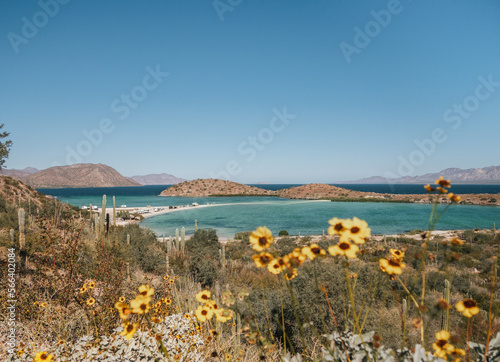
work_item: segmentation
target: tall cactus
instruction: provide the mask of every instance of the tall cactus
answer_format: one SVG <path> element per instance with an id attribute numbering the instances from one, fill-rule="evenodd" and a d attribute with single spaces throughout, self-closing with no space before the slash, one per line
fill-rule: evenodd
<path id="1" fill-rule="evenodd" d="M 18 211 L 19 234 L 19 242 L 21 269 L 24 269 L 26 265 L 26 261 L 27 257 L 26 252 L 25 246 L 26 248 L 25 227 L 25 212 L 23 208 L 20 208 Z"/>
<path id="2" fill-rule="evenodd" d="M 106 195 L 103 195 L 102 200 L 102 205 L 99 223 L 100 237 L 103 233 L 104 234 L 105 229 L 104 225 L 105 227 L 106 208 Z"/>
<path id="3" fill-rule="evenodd" d="M 175 241 L 176 249 L 179 250 L 180 250 L 179 241 L 180 243 L 179 234 L 179 229 L 177 228 L 175 232 Z"/>
<path id="4" fill-rule="evenodd" d="M 195 233 L 198 229 L 197 220 L 195 220 Z"/>
<path id="5" fill-rule="evenodd" d="M 220 253 L 220 259 L 222 268 L 225 268 L 226 266 L 225 248 L 225 244 L 223 244 L 221 249 L 219 249 Z"/>
<path id="6" fill-rule="evenodd" d="M 112 213 L 113 219 L 113 226 L 117 227 L 116 226 L 116 209 L 115 196 L 113 196 L 113 215 Z"/>
<path id="7" fill-rule="evenodd" d="M 185 229 L 184 225 L 181 229 L 181 251 L 184 252 L 185 248 Z"/>
<path id="8" fill-rule="evenodd" d="M 95 213 L 94 216 L 94 223 L 96 235 L 96 239 L 98 239 L 100 234 L 99 225 L 99 217 L 97 213 Z"/>
<path id="9" fill-rule="evenodd" d="M 406 323 L 408 311 L 407 299 L 403 299 L 403 303 L 402 308 L 403 311 L 402 316 L 402 324 L 403 334 L 403 344 L 404 346 L 407 338 L 407 327 Z"/>
<path id="10" fill-rule="evenodd" d="M 444 297 L 445 300 L 448 304 L 449 306 L 450 300 L 451 288 L 451 284 L 446 278 L 445 282 Z M 445 312 L 445 318 L 444 327 L 443 329 L 449 332 L 450 331 L 449 318 L 449 308 L 447 308 Z"/>
<path id="11" fill-rule="evenodd" d="M 91 226 L 89 226 L 92 230 L 93 225 L 93 221 L 92 217 L 93 213 L 92 208 L 92 203 L 90 203 L 89 208 L 89 225 Z"/>
<path id="12" fill-rule="evenodd" d="M 172 247 L 172 243 L 171 236 L 169 236 L 167 240 L 167 253 L 169 254 L 171 251 Z"/>

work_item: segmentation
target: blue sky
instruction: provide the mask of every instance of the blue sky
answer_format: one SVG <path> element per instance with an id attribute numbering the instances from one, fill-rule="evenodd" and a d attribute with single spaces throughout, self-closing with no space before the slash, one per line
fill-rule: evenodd
<path id="1" fill-rule="evenodd" d="M 298 0 L 276 1 L 221 0 L 213 1 L 109 1 L 45 0 L 27 2 L 0 0 L 0 121 L 14 143 L 7 168 L 44 167 L 76 162 L 105 163 L 127 176 L 165 172 L 189 179 L 218 176 L 240 182 L 303 183 L 353 180 L 374 175 L 401 176 L 435 172 L 448 167 L 470 168 L 500 165 L 498 141 L 500 129 L 500 3 L 496 1 L 381 1 L 357 2 L 348 0 L 307 2 Z"/>

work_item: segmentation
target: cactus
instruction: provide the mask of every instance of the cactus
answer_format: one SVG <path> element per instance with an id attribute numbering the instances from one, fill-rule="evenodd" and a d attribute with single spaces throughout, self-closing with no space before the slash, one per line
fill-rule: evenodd
<path id="1" fill-rule="evenodd" d="M 195 232 L 198 230 L 197 221 L 196 219 L 195 222 Z"/>
<path id="2" fill-rule="evenodd" d="M 241 337 L 240 339 L 241 331 L 241 317 L 239 313 L 237 315 L 236 333 L 236 347 L 238 351 L 241 345 Z"/>
<path id="3" fill-rule="evenodd" d="M 221 249 L 219 249 L 220 253 L 220 257 L 221 263 L 222 268 L 225 268 L 226 266 L 225 248 L 225 244 L 223 244 Z"/>
<path id="4" fill-rule="evenodd" d="M 130 234 L 128 234 L 127 233 L 126 238 L 127 245 L 130 245 Z"/>
<path id="5" fill-rule="evenodd" d="M 172 244 L 171 236 L 169 236 L 167 240 L 167 253 L 169 254 L 171 252 Z"/>
<path id="6" fill-rule="evenodd" d="M 406 323 L 408 310 L 407 299 L 403 299 L 402 307 L 403 313 L 402 312 L 402 316 L 403 340 L 403 345 L 407 339 Z"/>
<path id="7" fill-rule="evenodd" d="M 131 282 L 130 269 L 130 264 L 131 263 L 127 262 L 127 282 L 129 283 Z"/>
<path id="8" fill-rule="evenodd" d="M 176 249 L 179 250 L 180 250 L 179 241 L 180 243 L 179 236 L 179 229 L 176 229 L 175 233 L 175 237 Z"/>
<path id="9" fill-rule="evenodd" d="M 105 233 L 104 232 L 105 228 L 104 227 L 105 223 L 106 211 L 106 195 L 103 195 L 102 200 L 102 205 L 99 223 L 99 229 L 100 233 L 99 236 L 100 236 Z"/>
<path id="10" fill-rule="evenodd" d="M 450 301 L 451 284 L 446 278 L 445 282 L 444 297 L 445 300 L 449 305 Z M 443 329 L 449 332 L 450 331 L 449 318 L 449 309 L 446 309 L 445 314 L 445 318 L 444 327 Z"/>
<path id="11" fill-rule="evenodd" d="M 169 271 L 169 256 L 167 253 L 166 258 L 166 272 L 168 275 Z"/>
<path id="12" fill-rule="evenodd" d="M 96 212 L 94 215 L 94 224 L 96 235 L 96 239 L 98 239 L 100 233 L 99 228 L 99 224 L 98 215 Z"/>
<path id="13" fill-rule="evenodd" d="M 182 227 L 181 230 L 181 251 L 184 252 L 185 248 L 185 227 Z"/>
<path id="14" fill-rule="evenodd" d="M 19 234 L 19 238 L 20 260 L 21 265 L 20 266 L 23 270 L 26 266 L 27 256 L 25 246 L 26 248 L 25 227 L 25 212 L 23 208 L 20 208 L 18 211 Z"/>
<path id="15" fill-rule="evenodd" d="M 113 215 L 112 213 L 113 219 L 113 226 L 117 227 L 116 226 L 116 209 L 115 196 L 113 196 Z"/>
<path id="16" fill-rule="evenodd" d="M 14 229 L 10 229 L 10 237 L 12 245 L 14 246 L 15 240 L 15 231 Z"/>

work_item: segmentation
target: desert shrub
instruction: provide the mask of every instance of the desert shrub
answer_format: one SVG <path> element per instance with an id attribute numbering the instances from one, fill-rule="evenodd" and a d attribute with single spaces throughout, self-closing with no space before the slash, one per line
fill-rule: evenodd
<path id="1" fill-rule="evenodd" d="M 17 211 L 15 207 L 10 203 L 2 197 L 0 195 L 0 228 L 12 229 L 16 229 L 18 226 L 18 222 Z"/>
<path id="2" fill-rule="evenodd" d="M 138 267 L 142 270 L 160 275 L 165 273 L 166 264 L 165 253 L 160 245 L 158 244 L 155 233 L 149 229 L 142 228 L 136 224 L 128 224 L 130 225 L 116 227 L 113 233 L 109 237 L 113 239 L 114 243 L 127 250 L 126 256 L 124 259 L 131 263 L 131 266 Z M 127 234 L 130 238 L 130 246 L 126 246 Z"/>
<path id="3" fill-rule="evenodd" d="M 186 251 L 189 258 L 189 271 L 193 278 L 204 286 L 208 287 L 212 286 L 217 277 L 220 266 L 220 259 L 219 254 L 220 244 L 215 230 L 197 230 L 193 236 L 186 242 Z"/>
<path id="4" fill-rule="evenodd" d="M 242 231 L 244 232 L 239 232 L 235 234 L 234 239 L 236 240 L 240 240 L 248 242 L 250 234 L 253 233 L 250 231 Z"/>
<path id="5" fill-rule="evenodd" d="M 494 236 L 487 233 L 487 232 L 472 230 L 467 230 L 462 233 L 461 237 L 468 242 L 472 243 L 483 244 L 488 244 L 492 242 L 494 238 Z"/>
<path id="6" fill-rule="evenodd" d="M 129 211 L 121 210 L 122 211 L 118 211 L 116 215 L 119 218 L 126 219 L 130 219 L 131 215 L 130 217 L 130 213 Z"/>
<path id="7" fill-rule="evenodd" d="M 289 234 L 286 230 L 282 230 L 280 231 L 279 231 L 278 235 L 281 236 L 288 236 Z"/>
<path id="8" fill-rule="evenodd" d="M 298 246 L 296 242 L 296 238 L 290 237 L 282 237 L 276 244 L 276 248 L 280 250 L 280 254 L 287 254 L 293 251 Z"/>

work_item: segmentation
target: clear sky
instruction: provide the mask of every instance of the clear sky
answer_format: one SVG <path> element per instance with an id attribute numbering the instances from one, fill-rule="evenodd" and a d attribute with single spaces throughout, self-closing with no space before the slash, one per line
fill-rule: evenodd
<path id="1" fill-rule="evenodd" d="M 106 163 L 126 176 L 165 172 L 189 179 L 218 176 L 239 182 L 302 183 L 353 180 L 374 175 L 416 175 L 452 167 L 468 168 L 500 165 L 500 1 L 447 0 L 333 1 L 273 0 L 135 1 L 59 0 L 23 1 L 0 0 L 0 119 L 14 144 L 6 168 L 43 168 L 77 162 Z"/>

